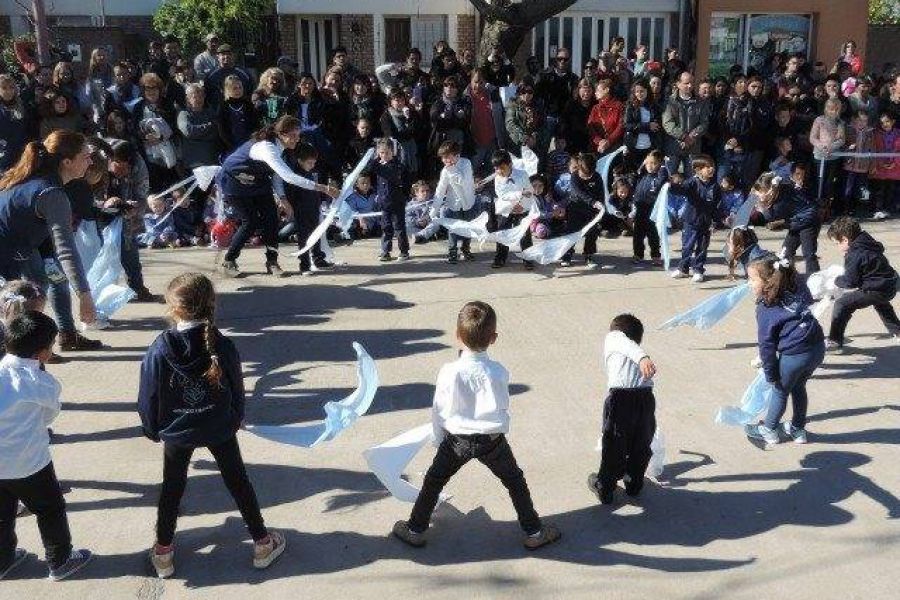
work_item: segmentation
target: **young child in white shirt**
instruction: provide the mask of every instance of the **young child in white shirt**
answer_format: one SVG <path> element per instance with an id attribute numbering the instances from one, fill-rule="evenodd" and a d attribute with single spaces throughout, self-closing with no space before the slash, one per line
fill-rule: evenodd
<path id="1" fill-rule="evenodd" d="M 54 320 L 38 311 L 26 311 L 6 324 L 6 354 L 0 362 L 0 490 L 0 580 L 28 557 L 26 550 L 16 547 L 15 529 L 17 506 L 19 500 L 36 516 L 49 567 L 49 579 L 56 581 L 65 579 L 80 569 L 92 559 L 92 553 L 87 550 L 73 550 L 64 500 L 49 450 L 50 441 L 47 427 L 59 415 L 61 386 L 57 380 L 42 368 L 50 357 L 58 331 Z"/>
<path id="2" fill-rule="evenodd" d="M 492 164 L 495 173 L 494 186 L 496 196 L 495 205 L 498 230 L 516 227 L 528 213 L 534 202 L 534 194 L 529 175 L 523 170 L 513 168 L 511 155 L 506 150 L 497 150 L 492 157 Z M 508 245 L 497 243 L 492 268 L 500 268 L 505 266 L 509 251 Z M 530 229 L 521 240 L 521 249 L 531 246 Z M 533 264 L 529 261 L 524 262 L 526 269 L 533 269 Z"/>
<path id="3" fill-rule="evenodd" d="M 456 142 L 451 140 L 442 143 L 438 150 L 438 154 L 444 166 L 440 174 L 430 215 L 433 220 L 440 216 L 442 206 L 447 206 L 443 216 L 447 218 L 470 221 L 478 216 L 475 193 L 475 182 L 471 162 L 465 158 L 461 158 L 461 146 Z M 458 247 L 460 244 L 464 260 L 475 259 L 470 250 L 470 240 L 449 232 L 448 237 L 448 262 L 454 264 L 458 262 Z"/>
<path id="4" fill-rule="evenodd" d="M 485 351 L 497 338 L 497 317 L 492 307 L 484 302 L 468 302 L 458 314 L 456 335 L 463 348 L 457 360 L 442 367 L 437 380 L 432 411 L 435 442 L 439 447 L 435 458 L 424 479 L 424 483 L 408 521 L 397 521 L 392 534 L 411 546 L 420 547 L 426 544 L 425 534 L 441 491 L 458 470 L 472 459 L 477 459 L 502 481 L 512 500 L 520 525 L 526 534 L 524 544 L 527 549 L 533 550 L 558 540 L 561 533 L 553 525 L 543 524 L 535 511 L 524 475 L 517 463 L 505 435 L 509 430 L 509 373 L 502 365 L 489 357 Z"/>
<path id="5" fill-rule="evenodd" d="M 642 322 L 631 314 L 620 314 L 613 319 L 604 342 L 604 359 L 608 380 L 608 394 L 603 407 L 602 450 L 599 473 L 591 473 L 588 478 L 588 487 L 603 504 L 612 504 L 618 480 L 623 479 L 626 493 L 633 497 L 638 496 L 644 484 L 644 475 L 652 455 L 651 444 L 656 428 L 655 415 L 655 400 L 652 389 L 656 368 L 649 356 L 640 346 L 644 329 Z"/>

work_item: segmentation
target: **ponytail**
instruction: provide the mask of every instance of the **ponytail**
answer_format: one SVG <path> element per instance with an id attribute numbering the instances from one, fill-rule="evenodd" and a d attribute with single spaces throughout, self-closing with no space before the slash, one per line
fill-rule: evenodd
<path id="1" fill-rule="evenodd" d="M 38 175 L 44 176 L 56 173 L 62 160 L 67 159 L 73 159 L 83 150 L 85 143 L 85 138 L 82 134 L 67 130 L 55 130 L 46 137 L 43 142 L 32 141 L 27 144 L 18 162 L 0 177 L 0 190 L 7 190 Z"/>
<path id="2" fill-rule="evenodd" d="M 204 337 L 206 349 L 210 356 L 210 365 L 204 375 L 208 383 L 213 386 L 220 387 L 221 383 L 222 371 L 217 353 L 216 354 L 215 343 L 216 327 L 208 320 L 204 326 Z"/>
<path id="3" fill-rule="evenodd" d="M 793 293 L 797 291 L 797 273 L 791 261 L 772 255 L 752 262 L 748 268 L 754 268 L 764 283 L 761 298 L 765 306 L 773 306 L 782 301 L 785 294 L 789 292 Z"/>
<path id="4" fill-rule="evenodd" d="M 251 136 L 253 140 L 258 142 L 263 141 L 267 141 L 274 142 L 279 135 L 285 134 L 296 129 L 300 128 L 300 120 L 290 115 L 284 115 L 273 123 L 264 127 L 257 131 Z"/>

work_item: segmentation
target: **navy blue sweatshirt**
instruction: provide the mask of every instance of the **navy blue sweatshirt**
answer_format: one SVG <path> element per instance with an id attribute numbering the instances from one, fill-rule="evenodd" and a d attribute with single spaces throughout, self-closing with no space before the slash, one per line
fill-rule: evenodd
<path id="1" fill-rule="evenodd" d="M 650 173 L 642 169 L 639 173 L 639 179 L 634 190 L 634 204 L 641 210 L 648 211 L 653 207 L 657 199 L 658 194 L 660 190 L 669 178 L 669 174 L 668 169 L 662 165 L 656 173 Z"/>
<path id="2" fill-rule="evenodd" d="M 865 291 L 879 292 L 891 298 L 896 294 L 898 282 L 898 272 L 893 269 L 884 253 L 884 246 L 873 238 L 868 233 L 863 231 L 851 242 L 844 261 L 845 273 L 836 279 L 835 283 L 839 287 L 847 289 L 856 288 Z"/>
<path id="3" fill-rule="evenodd" d="M 383 165 L 377 158 L 370 163 L 367 170 L 373 174 L 376 194 L 376 203 L 386 211 L 392 211 L 403 210 L 409 198 L 409 177 L 406 169 L 397 157 Z"/>
<path id="4" fill-rule="evenodd" d="M 243 420 L 245 396 L 239 355 L 233 343 L 219 333 L 215 333 L 215 349 L 223 372 L 219 386 L 209 384 L 204 375 L 210 365 L 210 356 L 206 349 L 204 337 L 205 326 L 200 325 L 181 332 L 174 328 L 162 332 L 149 348 L 142 362 L 138 406 L 144 433 L 150 440 L 167 442 L 182 446 L 214 446 L 224 442 L 234 435 Z"/>
<path id="5" fill-rule="evenodd" d="M 721 201 L 721 189 L 713 177 L 709 182 L 704 182 L 695 176 L 681 184 L 671 184 L 670 193 L 686 197 L 686 202 L 682 218 L 685 226 L 697 229 L 711 228 L 715 217 L 717 208 Z"/>
<path id="6" fill-rule="evenodd" d="M 796 231 L 819 225 L 819 206 L 809 189 L 797 187 L 791 183 L 784 183 L 779 186 L 778 198 L 770 209 L 763 211 L 763 216 L 768 220 L 786 220 L 789 230 Z"/>
<path id="7" fill-rule="evenodd" d="M 804 353 L 824 344 L 824 332 L 810 310 L 813 300 L 804 281 L 798 277 L 796 292 L 786 292 L 780 300 L 770 307 L 758 299 L 756 310 L 759 351 L 767 381 L 776 385 L 780 380 L 778 354 L 794 355 Z"/>

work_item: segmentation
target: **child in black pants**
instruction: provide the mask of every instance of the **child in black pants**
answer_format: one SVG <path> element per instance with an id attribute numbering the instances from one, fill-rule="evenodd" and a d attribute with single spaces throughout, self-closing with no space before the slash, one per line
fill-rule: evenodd
<path id="1" fill-rule="evenodd" d="M 396 235 L 401 261 L 409 260 L 409 243 L 406 228 L 406 205 L 408 201 L 410 184 L 408 172 L 395 154 L 393 143 L 390 138 L 381 138 L 376 144 L 376 157 L 366 170 L 374 176 L 376 192 L 376 204 L 382 206 L 382 234 L 380 262 L 388 262 L 392 260 L 391 253 L 394 235 Z"/>
<path id="2" fill-rule="evenodd" d="M 59 399 L 61 390 L 59 382 L 44 370 L 44 365 L 51 356 L 58 330 L 54 320 L 38 311 L 26 311 L 6 324 L 5 341 L 7 353 L 0 362 L 0 489 L 0 579 L 4 578 L 28 557 L 26 550 L 16 547 L 17 539 L 15 533 L 17 506 L 20 500 L 36 517 L 49 567 L 49 579 L 56 581 L 65 579 L 86 565 L 93 558 L 89 550 L 73 550 L 64 499 L 55 472 L 49 449 L 50 442 L 47 426 L 58 416 L 61 407 Z"/>
<path id="3" fill-rule="evenodd" d="M 306 245 L 310 235 L 319 224 L 321 215 L 321 207 L 322 201 L 325 197 L 321 192 L 303 188 L 285 183 L 286 197 L 292 209 L 294 224 L 297 235 L 298 249 L 302 249 Z M 296 149 L 296 164 L 295 171 L 302 177 L 318 182 L 318 175 L 315 171 L 319 152 L 310 144 L 301 142 Z M 299 257 L 301 276 L 312 275 L 310 255 L 317 270 L 333 269 L 334 264 L 328 261 L 318 242 L 309 252 L 305 253 Z"/>
<path id="4" fill-rule="evenodd" d="M 660 246 L 660 238 L 655 224 L 651 219 L 651 214 L 660 191 L 670 177 L 668 171 L 663 165 L 665 158 L 659 150 L 653 150 L 646 157 L 638 174 L 639 178 L 634 191 L 634 199 L 631 217 L 634 223 L 633 250 L 633 262 L 637 264 L 643 263 L 645 256 L 645 241 L 649 242 L 651 258 L 655 267 L 662 265 Z"/>
<path id="5" fill-rule="evenodd" d="M 854 312 L 872 305 L 895 342 L 900 342 L 900 321 L 891 303 L 897 291 L 898 273 L 893 269 L 884 253 L 884 246 L 861 229 L 857 220 L 850 217 L 839 217 L 830 225 L 827 236 L 836 242 L 844 255 L 845 273 L 834 281 L 839 288 L 853 289 L 836 299 L 829 332 L 826 342 L 826 349 L 832 352 L 839 352 L 843 347 L 846 328 Z"/>
<path id="6" fill-rule="evenodd" d="M 527 549 L 533 550 L 560 539 L 560 533 L 554 526 L 542 523 L 535 511 L 524 475 L 517 463 L 505 435 L 509 429 L 508 371 L 499 363 L 490 359 L 486 353 L 487 348 L 496 341 L 496 315 L 491 306 L 482 302 L 469 302 L 458 314 L 456 335 L 463 347 L 459 358 L 441 368 L 436 385 L 433 408 L 434 437 L 439 446 L 437 454 L 425 476 L 424 483 L 408 521 L 397 521 L 392 534 L 411 546 L 420 547 L 426 543 L 425 534 L 441 491 L 453 476 L 470 460 L 477 459 L 502 481 L 512 500 L 520 525 L 526 534 L 524 544 Z"/>
<path id="7" fill-rule="evenodd" d="M 640 320 L 630 314 L 621 314 L 614 318 L 604 342 L 604 355 L 608 378 L 608 393 L 603 410 L 601 463 L 599 473 L 591 473 L 588 479 L 588 487 L 603 504 L 612 504 L 618 479 L 624 481 L 626 493 L 630 496 L 637 496 L 643 487 L 644 475 L 652 455 L 651 444 L 656 429 L 655 412 L 655 398 L 652 391 L 652 379 L 656 372 L 656 367 L 647 354 L 639 345 L 642 339 L 644 328 Z"/>
<path id="8" fill-rule="evenodd" d="M 163 481 L 159 497 L 155 544 L 150 553 L 150 561 L 160 579 L 174 575 L 174 537 L 179 505 L 185 489 L 190 458 L 197 447 L 205 447 L 212 453 L 228 490 L 236 502 L 254 542 L 252 565 L 259 570 L 268 567 L 284 552 L 286 541 L 282 534 L 265 527 L 254 490 L 247 475 L 236 437 L 244 416 L 244 391 L 240 358 L 234 344 L 220 333 L 214 325 L 215 291 L 209 279 L 200 274 L 186 273 L 171 280 L 166 293 L 169 315 L 175 326 L 159 335 L 149 348 L 142 363 L 138 407 L 145 435 L 153 441 L 164 442 Z"/>

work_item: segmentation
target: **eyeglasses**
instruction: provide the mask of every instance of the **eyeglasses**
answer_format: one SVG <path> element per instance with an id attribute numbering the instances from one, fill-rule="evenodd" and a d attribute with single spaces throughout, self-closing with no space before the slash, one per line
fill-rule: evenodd
<path id="1" fill-rule="evenodd" d="M 520 89 L 519 91 L 519 95 L 529 95 L 533 94 L 533 90 L 529 89 Z"/>

